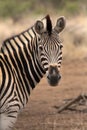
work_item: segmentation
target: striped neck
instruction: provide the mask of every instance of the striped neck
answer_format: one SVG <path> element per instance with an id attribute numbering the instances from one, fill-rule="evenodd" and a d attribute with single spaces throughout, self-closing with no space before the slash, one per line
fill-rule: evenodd
<path id="1" fill-rule="evenodd" d="M 37 49 L 35 48 L 37 43 L 37 36 L 33 28 L 33 27 L 29 29 L 24 32 L 10 38 L 5 41 L 4 42 L 2 48 L 1 46 L 1 51 L 4 55 L 5 58 L 10 60 L 5 61 L 10 65 L 10 66 L 13 71 L 14 69 L 15 78 L 16 76 L 16 81 L 19 86 L 22 86 L 27 88 L 28 93 L 30 93 L 30 88 L 32 88 L 33 89 L 43 76 L 45 73 L 43 69 L 40 64 L 41 63 L 37 60 L 38 58 L 34 55 L 36 55 L 34 51 L 35 50 Z"/>

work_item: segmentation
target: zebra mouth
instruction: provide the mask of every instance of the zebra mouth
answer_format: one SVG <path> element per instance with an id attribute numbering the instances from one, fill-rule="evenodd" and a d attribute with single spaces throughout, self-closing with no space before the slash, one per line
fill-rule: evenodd
<path id="1" fill-rule="evenodd" d="M 48 82 L 50 86 L 57 86 L 58 85 L 61 78 L 61 76 L 59 75 L 55 76 L 47 76 Z"/>

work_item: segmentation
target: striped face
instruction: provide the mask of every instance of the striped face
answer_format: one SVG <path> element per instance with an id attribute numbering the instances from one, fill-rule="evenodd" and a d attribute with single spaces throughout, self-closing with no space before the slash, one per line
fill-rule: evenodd
<path id="1" fill-rule="evenodd" d="M 50 85 L 55 86 L 57 85 L 61 77 L 59 72 L 61 64 L 62 58 L 62 47 L 63 47 L 60 41 L 59 42 L 59 38 L 55 31 L 54 32 L 54 29 L 52 33 L 50 37 L 48 34 L 43 34 L 41 38 L 41 40 L 38 47 L 39 57 L 42 65 L 46 71 L 47 78 L 49 82 Z"/>
<path id="2" fill-rule="evenodd" d="M 65 21 L 64 17 L 62 17 L 58 19 L 57 22 L 56 26 L 52 29 L 52 25 L 50 20 L 51 19 L 47 18 L 48 22 L 47 24 L 47 28 L 46 30 L 41 32 L 40 37 L 38 43 L 38 56 L 41 64 L 46 72 L 47 79 L 49 84 L 52 86 L 56 86 L 59 82 L 61 78 L 60 73 L 60 69 L 62 58 L 62 48 L 63 46 L 61 42 L 60 41 L 59 36 L 59 32 L 61 32 L 65 26 Z M 41 28 L 43 25 L 42 23 Z M 39 28 L 40 30 L 40 27 Z"/>

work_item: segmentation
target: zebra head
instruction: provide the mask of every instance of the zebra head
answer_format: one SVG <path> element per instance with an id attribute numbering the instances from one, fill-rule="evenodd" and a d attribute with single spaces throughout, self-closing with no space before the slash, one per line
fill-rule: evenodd
<path id="1" fill-rule="evenodd" d="M 40 62 L 40 63 L 46 72 L 47 79 L 49 84 L 52 86 L 56 86 L 59 82 L 61 78 L 60 72 L 60 68 L 62 59 L 62 48 L 63 46 L 59 38 L 59 33 L 64 29 L 65 25 L 65 18 L 63 17 L 58 18 L 57 23 L 56 21 L 56 25 L 53 29 L 52 24 L 49 16 L 48 14 L 45 18 L 40 21 L 37 21 L 35 25 L 35 29 L 38 35 L 38 54 Z"/>

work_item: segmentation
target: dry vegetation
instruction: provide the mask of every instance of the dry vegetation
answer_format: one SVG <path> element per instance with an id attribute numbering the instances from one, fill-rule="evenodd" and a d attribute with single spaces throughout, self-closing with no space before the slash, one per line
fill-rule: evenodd
<path id="1" fill-rule="evenodd" d="M 68 20 L 67 21 L 67 26 L 64 32 L 63 31 L 64 36 L 63 34 L 64 40 L 64 57 L 66 57 L 72 59 L 79 59 L 86 58 L 87 56 L 87 23 L 86 25 L 87 21 L 87 17 L 83 16 L 82 17 L 78 17 L 72 18 Z"/>
<path id="2" fill-rule="evenodd" d="M 55 105 L 59 106 L 62 103 L 63 99 L 72 98 L 77 96 L 81 93 L 87 92 L 87 17 L 79 16 L 81 17 L 70 18 L 72 19 L 67 19 L 66 24 L 67 22 L 66 28 L 62 34 L 61 35 L 61 40 L 63 40 L 63 46 L 64 44 L 63 53 L 63 61 L 61 70 L 62 74 L 62 79 L 59 86 L 54 88 L 49 87 L 47 82 L 45 78 L 44 78 L 33 92 L 32 92 L 30 100 L 25 109 L 20 115 L 18 119 L 17 123 L 15 127 L 15 130 L 25 130 L 23 129 L 30 130 L 87 130 L 87 111 L 86 113 L 80 112 L 72 112 L 66 111 L 60 114 L 57 113 L 57 109 L 54 108 Z M 38 18 L 42 18 L 44 16 L 29 16 L 29 18 L 20 19 L 19 22 L 15 23 L 11 19 L 3 21 L 2 19 L 0 22 L 0 42 L 1 42 L 12 35 L 16 34 L 26 29 L 32 25 Z M 57 18 L 57 16 L 51 16 L 55 24 L 55 22 Z"/>
<path id="3" fill-rule="evenodd" d="M 78 16 L 80 17 L 66 18 L 66 27 L 65 29 L 61 35 L 61 40 L 62 40 L 64 45 L 63 54 L 64 58 L 68 58 L 73 59 L 79 58 L 79 59 L 87 57 L 87 17 L 85 16 Z M 0 43 L 7 38 L 13 35 L 17 34 L 22 31 L 30 27 L 36 20 L 41 18 L 45 16 L 40 16 L 32 15 L 34 16 L 30 16 L 26 18 L 25 17 L 21 19 L 17 22 L 13 23 L 15 22 L 11 19 L 5 20 L 0 21 Z M 58 16 L 54 16 L 52 13 L 52 19 L 54 23 L 55 24 L 57 17 L 60 17 Z"/>

